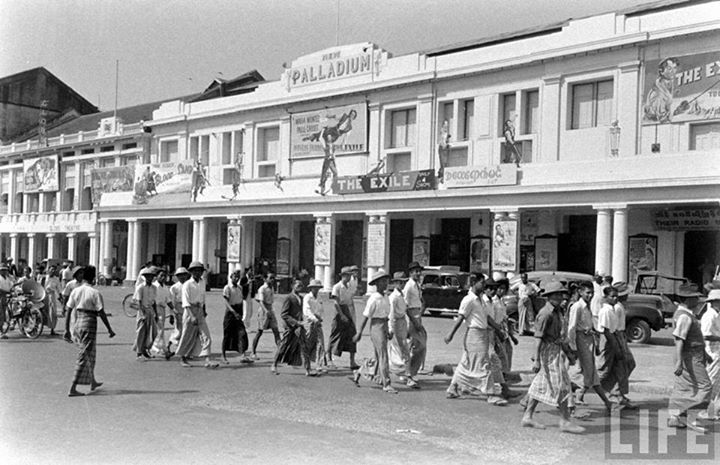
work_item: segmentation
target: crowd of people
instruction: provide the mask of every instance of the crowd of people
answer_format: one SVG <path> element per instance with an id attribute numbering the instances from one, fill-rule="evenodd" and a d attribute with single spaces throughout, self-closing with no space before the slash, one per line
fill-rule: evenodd
<path id="1" fill-rule="evenodd" d="M 469 395 L 484 399 L 492 406 L 503 406 L 522 394 L 510 388 L 513 352 L 519 334 L 533 335 L 537 345 L 532 359 L 535 376 L 520 403 L 524 410 L 521 426 L 542 429 L 546 427 L 534 418 L 539 402 L 560 409 L 560 431 L 578 434 L 585 430 L 574 421 L 585 414 L 579 410 L 588 391 L 596 392 L 608 412 L 637 408 L 629 399 L 629 378 L 636 365 L 625 331 L 628 284 L 597 275 L 595 282 L 576 282 L 569 288 L 559 281 L 544 282 L 542 289 L 522 275 L 518 293 L 519 323 L 509 318 L 504 297 L 509 290 L 508 279 L 494 280 L 481 273 L 471 273 L 468 294 L 463 298 L 455 323 L 443 341 L 449 345 L 464 323 L 463 351 L 445 394 L 450 400 Z M 330 295 L 335 308 L 327 347 L 323 330 L 324 308 L 318 295 L 324 284 L 315 278 L 306 285 L 294 279 L 290 293 L 283 298 L 279 314 L 285 325 L 281 335 L 275 310 L 275 274 L 267 273 L 255 295 L 251 273 L 233 272 L 222 293 L 225 308 L 221 361 L 228 365 L 227 352 L 239 352 L 242 364 L 258 361 L 257 346 L 265 330 L 273 333 L 276 349 L 270 368 L 273 373 L 280 374 L 280 365 L 300 366 L 312 378 L 337 368 L 333 361 L 347 352 L 353 381 L 358 387 L 362 378 L 381 386 L 383 392 L 397 394 L 391 375 L 413 390 L 422 387 L 417 374 L 424 368 L 428 336 L 422 321 L 424 306 L 421 284 L 422 265 L 413 261 L 404 272 L 389 274 L 380 269 L 367 284 L 373 288 L 357 323 L 355 304 L 359 267 L 343 267 Z M 209 370 L 220 366 L 212 359 L 210 331 L 206 319 L 206 289 L 203 263 L 193 262 L 174 271 L 174 284 L 164 269 L 147 265 L 140 271 L 132 301 L 137 311 L 134 351 L 139 362 L 159 356 L 169 360 L 177 356 L 182 367 L 191 367 L 193 359 L 202 359 Z M 674 317 L 675 358 L 673 391 L 669 401 L 669 426 L 704 431 L 706 422 L 720 420 L 720 280 L 707 285 L 706 304 L 698 305 L 701 294 L 695 285 L 683 284 L 677 292 L 678 305 Z M 115 336 L 105 313 L 102 295 L 93 286 L 97 274 L 93 266 L 78 267 L 68 260 L 60 270 L 55 263 L 41 268 L 34 274 L 28 268 L 16 279 L 7 263 L 0 264 L 0 297 L 5 300 L 12 287 L 33 279 L 46 290 L 46 316 L 53 335 L 59 307 L 65 317 L 64 340 L 77 343 L 80 348 L 69 396 L 81 396 L 77 385 L 89 385 L 92 392 L 102 384 L 94 376 L 98 316 L 111 337 Z M 368 325 L 374 356 L 356 361 L 356 347 Z M 250 345 L 246 323 L 251 321 L 253 306 L 246 303 L 251 292 L 258 303 L 256 336 Z M 529 301 L 541 296 L 543 305 L 538 310 Z M 698 417 L 688 420 L 688 412 L 700 410 Z M 166 335 L 165 322 L 169 320 L 173 331 Z"/>

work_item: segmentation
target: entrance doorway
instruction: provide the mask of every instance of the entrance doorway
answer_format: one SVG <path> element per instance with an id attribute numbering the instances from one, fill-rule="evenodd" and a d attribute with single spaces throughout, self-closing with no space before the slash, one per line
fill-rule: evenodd
<path id="1" fill-rule="evenodd" d="M 468 271 L 470 258 L 470 218 L 443 218 L 441 221 L 441 234 L 431 236 L 430 257 L 430 265 L 446 265 L 457 266 L 463 271 Z"/>
<path id="2" fill-rule="evenodd" d="M 163 255 L 164 263 L 168 265 L 171 271 L 175 269 L 176 246 L 177 242 L 177 224 L 164 224 L 164 246 Z"/>
<path id="3" fill-rule="evenodd" d="M 362 261 L 363 239 L 363 235 L 364 225 L 363 221 L 353 220 L 346 221 L 337 221 L 337 230 L 335 252 L 335 271 L 337 276 L 343 266 L 355 265 L 360 266 Z"/>
<path id="4" fill-rule="evenodd" d="M 694 283 L 702 285 L 711 280 L 720 261 L 720 231 L 688 231 L 685 233 L 684 246 L 684 255 L 683 272 L 684 276 Z"/>
<path id="5" fill-rule="evenodd" d="M 389 266 L 389 272 L 403 271 L 412 260 L 412 254 L 414 231 L 414 223 L 413 219 L 391 219 L 390 224 Z"/>
<path id="6" fill-rule="evenodd" d="M 558 269 L 564 271 L 594 274 L 595 261 L 596 229 L 597 216 L 593 215 L 571 215 L 568 217 L 569 225 L 567 234 L 560 234 L 558 237 Z"/>
<path id="7" fill-rule="evenodd" d="M 314 277 L 314 235 L 315 221 L 301 221 L 299 224 L 299 239 L 298 270 L 306 270 L 309 274 L 309 275 Z"/>

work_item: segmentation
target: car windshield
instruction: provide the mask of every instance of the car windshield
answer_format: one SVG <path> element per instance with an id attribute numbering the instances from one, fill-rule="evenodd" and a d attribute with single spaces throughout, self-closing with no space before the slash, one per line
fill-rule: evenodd
<path id="1" fill-rule="evenodd" d="M 650 293 L 657 294 L 661 293 L 668 294 L 676 294 L 678 287 L 685 281 L 682 279 L 673 279 L 657 275 L 640 276 L 639 289 L 639 293 Z"/>

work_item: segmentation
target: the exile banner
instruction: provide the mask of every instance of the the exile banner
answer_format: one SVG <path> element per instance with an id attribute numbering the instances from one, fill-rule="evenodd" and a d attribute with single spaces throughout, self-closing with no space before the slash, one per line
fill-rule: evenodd
<path id="1" fill-rule="evenodd" d="M 395 173 L 358 176 L 351 176 L 339 177 L 333 185 L 333 193 L 341 195 L 352 194 L 382 192 L 431 190 L 436 189 L 437 182 L 434 170 L 421 170 L 419 171 L 403 171 Z"/>

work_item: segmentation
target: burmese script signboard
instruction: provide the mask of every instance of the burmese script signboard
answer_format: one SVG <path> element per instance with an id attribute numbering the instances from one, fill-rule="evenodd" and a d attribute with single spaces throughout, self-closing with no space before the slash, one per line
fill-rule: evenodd
<path id="1" fill-rule="evenodd" d="M 403 171 L 395 173 L 359 176 L 351 176 L 339 177 L 333 185 L 333 193 L 341 195 L 352 194 L 382 192 L 407 191 L 432 190 L 436 188 L 436 178 L 434 170 L 422 170 L 418 171 Z"/>
<path id="2" fill-rule="evenodd" d="M 656 229 L 661 230 L 679 231 L 696 230 L 720 230 L 720 208 L 688 208 L 686 209 L 660 210 L 655 212 L 654 218 Z"/>
<path id="3" fill-rule="evenodd" d="M 448 188 L 454 188 L 475 187 L 501 185 L 513 185 L 517 184 L 517 166 L 514 164 L 502 164 L 494 166 L 473 166 L 451 167 L 445 168 L 444 173 L 444 185 Z"/>

